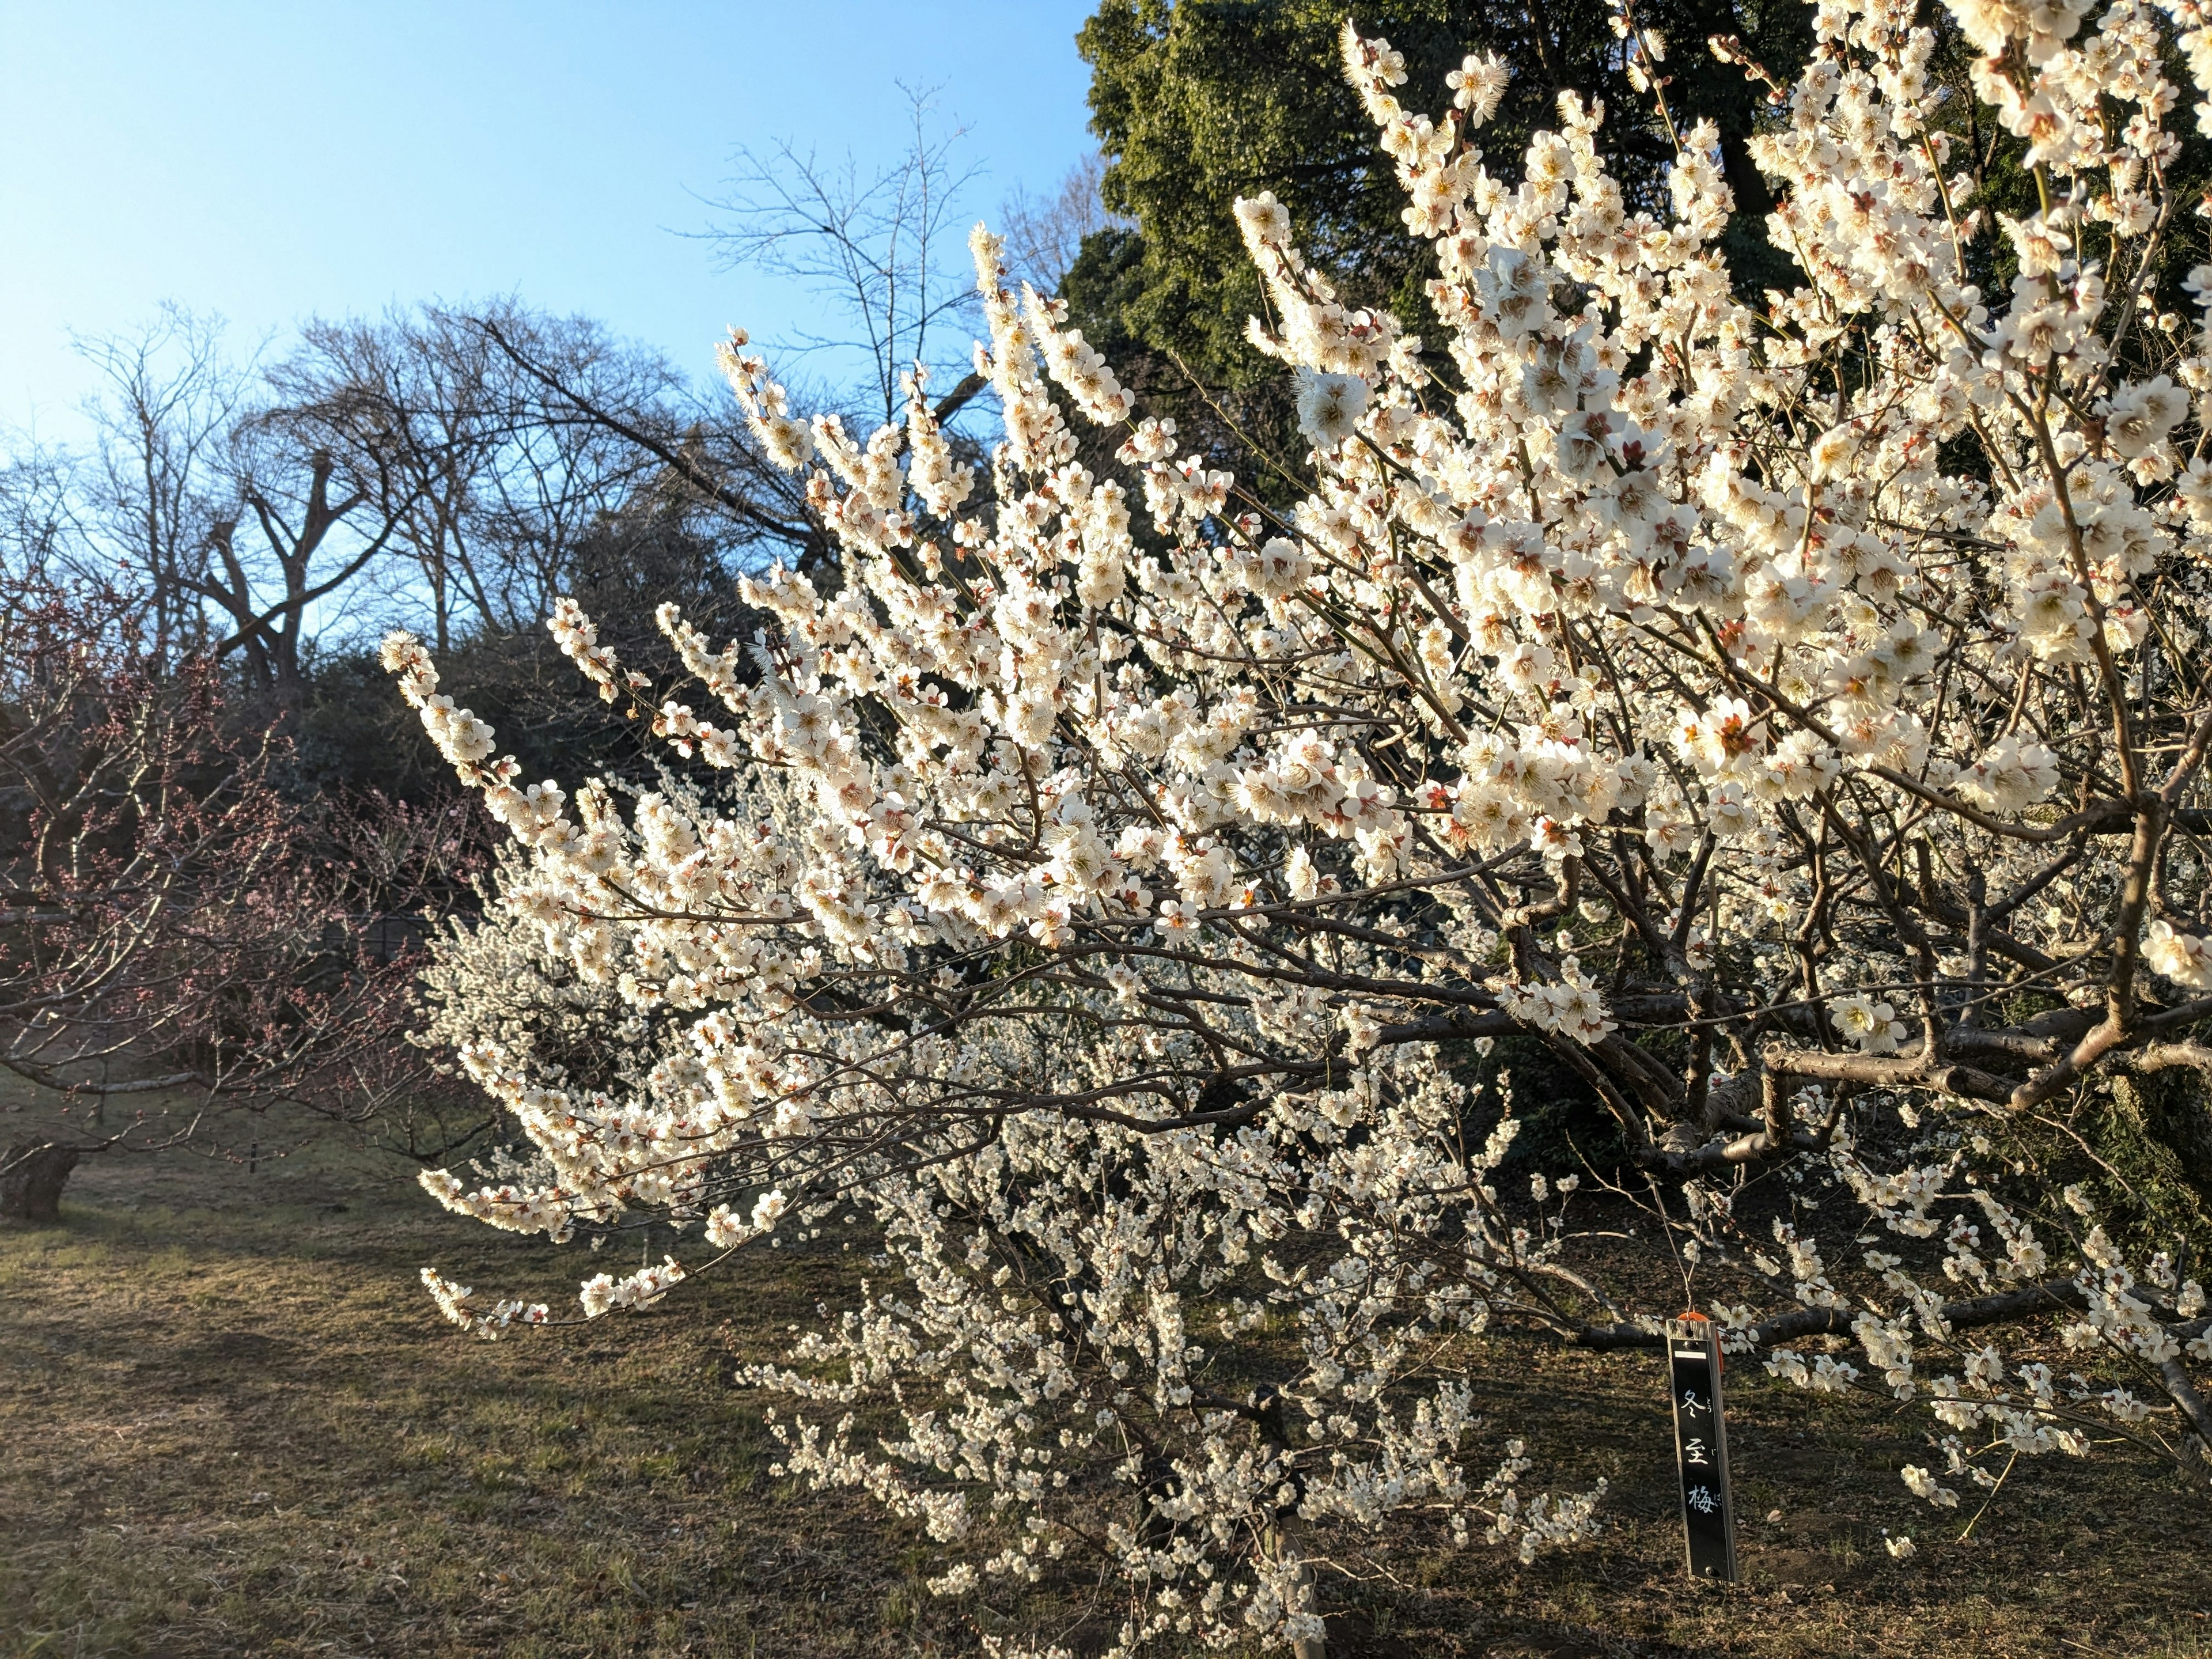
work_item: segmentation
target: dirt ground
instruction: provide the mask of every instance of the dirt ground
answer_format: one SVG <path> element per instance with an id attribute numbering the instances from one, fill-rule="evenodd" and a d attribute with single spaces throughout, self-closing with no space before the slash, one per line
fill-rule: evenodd
<path id="1" fill-rule="evenodd" d="M 246 1169 L 190 1155 L 88 1164 L 68 1188 L 63 1226 L 0 1236 L 0 1655 L 817 1656 L 978 1653 L 1006 1611 L 933 1600 L 922 1583 L 945 1566 L 939 1551 L 863 1501 L 776 1480 L 760 1400 L 727 1385 L 733 1357 L 769 1358 L 787 1330 L 859 1273 L 836 1239 L 760 1259 L 741 1276 L 697 1284 L 641 1319 L 478 1344 L 440 1324 L 416 1277 L 426 1262 L 465 1282 L 564 1300 L 597 1261 L 440 1215 L 394 1159 L 312 1147 Z M 1333 1586 L 1332 1651 L 1346 1655 L 1583 1659 L 1617 1656 L 2142 1656 L 2212 1659 L 2212 1506 L 2176 1479 L 2129 1456 L 2022 1464 L 1972 1536 L 1906 1495 L 1894 1470 L 1928 1455 L 1919 1415 L 1847 1413 L 1754 1375 L 1731 1378 L 1730 1425 L 1747 1583 L 1726 1588 L 1683 1583 L 1663 1387 L 1651 1356 L 1530 1355 L 1501 1346 L 1480 1379 L 1498 1421 L 1524 1433 L 1547 1485 L 1612 1481 L 1597 1541 L 1525 1568 L 1484 1547 L 1398 1559 L 1395 1580 Z M 1016 1615 L 1079 1623 L 1083 1586 L 1042 1589 Z M 1899 1564 L 1881 1547 L 1883 1529 L 1911 1531 L 1921 1553 Z"/>

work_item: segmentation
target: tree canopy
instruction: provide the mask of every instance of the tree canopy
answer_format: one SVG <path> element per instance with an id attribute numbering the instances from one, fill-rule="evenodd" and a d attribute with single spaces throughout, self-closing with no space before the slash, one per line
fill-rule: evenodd
<path id="1" fill-rule="evenodd" d="M 1329 271 L 1348 303 L 1388 308 L 1413 331 L 1436 329 L 1422 287 L 1437 274 L 1432 250 L 1404 223 L 1405 197 L 1342 70 L 1339 34 L 1353 9 L 1343 0 L 1104 0 L 1077 38 L 1092 72 L 1091 123 L 1108 159 L 1101 189 L 1108 210 L 1134 222 L 1091 236 L 1062 286 L 1074 319 L 1106 354 L 1127 364 L 1133 350 L 1179 362 L 1209 388 L 1248 389 L 1268 373 L 1266 360 L 1244 343 L 1245 319 L 1263 310 L 1261 290 L 1230 211 L 1236 198 L 1272 189 L 1316 264 Z M 1405 58 L 1408 107 L 1437 108 L 1449 100 L 1446 79 L 1470 53 L 1495 52 L 1511 75 L 1484 139 L 1486 152 L 1512 159 L 1536 130 L 1557 125 L 1562 90 L 1602 100 L 1623 185 L 1654 198 L 1675 147 L 1628 71 L 1634 55 L 1614 28 L 1615 9 L 1598 0 L 1495 6 L 1461 0 L 1387 0 L 1357 10 L 1358 27 L 1386 37 Z M 1672 43 L 1660 68 L 1676 99 L 1716 125 L 1741 215 L 1763 216 L 1771 204 L 1743 147 L 1765 99 L 1736 69 L 1714 62 L 1703 44 L 1710 34 L 1735 35 L 1774 61 L 1794 62 L 1809 37 L 1810 9 L 1793 3 L 1664 0 L 1638 12 L 1647 30 Z M 1759 274 L 1775 264 L 1756 226 L 1727 239 L 1739 265 L 1748 252 Z M 1170 389 L 1179 373 L 1154 375 Z"/>

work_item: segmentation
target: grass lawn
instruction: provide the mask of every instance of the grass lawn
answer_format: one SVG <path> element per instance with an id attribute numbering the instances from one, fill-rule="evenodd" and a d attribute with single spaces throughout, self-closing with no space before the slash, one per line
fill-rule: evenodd
<path id="1" fill-rule="evenodd" d="M 0 1659 L 40 1655 L 884 1655 L 978 1653 L 982 1635 L 1028 1626 L 1081 1631 L 1091 1587 L 1071 1578 L 1018 1604 L 933 1601 L 921 1584 L 947 1564 L 939 1549 L 862 1500 L 775 1480 L 760 1400 L 727 1386 L 733 1358 L 769 1358 L 789 1328 L 857 1280 L 860 1258 L 832 1241 L 756 1259 L 740 1276 L 694 1284 L 647 1316 L 483 1345 L 440 1324 L 415 1275 L 425 1262 L 483 1288 L 563 1302 L 595 1261 L 440 1215 L 399 1164 L 367 1152 L 310 1149 L 245 1169 L 186 1156 L 89 1164 L 70 1182 L 62 1227 L 0 1235 Z M 2148 1655 L 2212 1659 L 2212 1504 L 2134 1457 L 2022 1464 L 1967 1542 L 1965 1517 L 1915 1504 L 1893 1471 L 1928 1456 L 1918 1413 L 1839 1413 L 1759 1375 L 1732 1378 L 1731 1426 L 1748 1583 L 1729 1589 L 1682 1583 L 1663 1387 L 1652 1357 L 1536 1356 L 1500 1345 L 1481 1381 L 1500 1427 L 1527 1434 L 1538 1479 L 1565 1488 L 1601 1473 L 1614 1483 L 1595 1543 L 1523 1569 L 1488 1549 L 1395 1557 L 1395 1578 L 1334 1586 L 1333 1652 L 1561 1659 L 1616 1656 Z M 1912 1531 L 1922 1554 L 1899 1565 L 1881 1547 L 1882 1528 Z"/>

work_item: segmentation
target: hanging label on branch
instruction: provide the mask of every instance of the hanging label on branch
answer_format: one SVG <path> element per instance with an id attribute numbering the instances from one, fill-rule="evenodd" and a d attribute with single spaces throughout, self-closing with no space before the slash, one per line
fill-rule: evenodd
<path id="1" fill-rule="evenodd" d="M 1721 1360 L 1718 1328 L 1708 1319 L 1695 1318 L 1668 1321 L 1667 1333 L 1680 1498 L 1685 1530 L 1686 1568 L 1692 1578 L 1738 1579 L 1732 1498 L 1729 1487 L 1721 1388 Z"/>

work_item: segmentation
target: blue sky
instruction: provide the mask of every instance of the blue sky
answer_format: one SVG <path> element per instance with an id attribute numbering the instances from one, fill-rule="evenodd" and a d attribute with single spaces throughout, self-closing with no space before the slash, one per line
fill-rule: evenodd
<path id="1" fill-rule="evenodd" d="M 713 343 L 734 322 L 766 338 L 805 327 L 810 301 L 786 280 L 716 269 L 709 246 L 681 234 L 706 228 L 733 151 L 784 139 L 868 163 L 899 154 L 911 118 L 899 85 L 939 86 L 939 109 L 967 127 L 966 156 L 988 169 L 970 206 L 988 217 L 1010 188 L 1048 191 L 1086 149 L 1085 70 L 1072 43 L 1090 0 L 752 0 L 510 3 L 507 0 L 163 3 L 0 0 L 0 423 L 67 442 L 82 431 L 74 410 L 94 383 L 68 335 L 127 330 L 166 300 L 225 315 L 240 347 L 308 315 L 374 313 L 392 303 L 513 293 L 535 307 L 594 315 L 697 374 L 711 368 Z"/>

